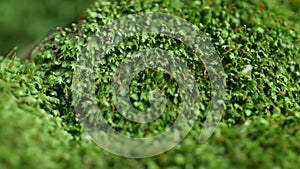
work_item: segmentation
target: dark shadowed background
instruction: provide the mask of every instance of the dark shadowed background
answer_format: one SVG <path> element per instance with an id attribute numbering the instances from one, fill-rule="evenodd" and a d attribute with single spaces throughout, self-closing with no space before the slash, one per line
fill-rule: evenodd
<path id="1" fill-rule="evenodd" d="M 22 53 L 27 52 L 42 38 L 54 27 L 67 25 L 72 22 L 76 20 L 80 15 L 94 0 L 0 0 L 0 55 L 5 55 L 15 47 L 17 47 L 17 54 L 22 56 Z"/>

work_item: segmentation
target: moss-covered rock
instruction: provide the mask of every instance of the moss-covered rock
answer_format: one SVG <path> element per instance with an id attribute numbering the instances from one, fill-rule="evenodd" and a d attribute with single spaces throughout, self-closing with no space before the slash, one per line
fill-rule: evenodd
<path id="1" fill-rule="evenodd" d="M 19 129 L 25 134 L 18 137 L 29 139 L 19 140 L 16 144 L 21 146 L 30 141 L 32 145 L 14 154 L 15 150 L 11 143 L 1 136 L 1 145 L 9 145 L 2 148 L 7 155 L 1 152 L 1 159 L 6 166 L 20 168 L 19 164 L 26 164 L 22 160 L 30 159 L 29 166 L 36 166 L 36 158 L 26 151 L 33 151 L 40 155 L 44 152 L 45 157 L 41 159 L 43 166 L 66 168 L 133 168 L 283 168 L 297 168 L 299 160 L 300 148 L 300 110 L 299 99 L 300 95 L 299 40 L 299 25 L 279 16 L 286 11 L 276 12 L 268 2 L 255 0 L 249 1 L 168 1 L 127 1 L 104 0 L 97 2 L 86 11 L 84 18 L 71 27 L 59 29 L 46 39 L 37 47 L 32 56 L 33 64 L 21 64 L 18 60 L 1 57 L 1 76 L 2 100 L 9 100 L 11 108 L 1 100 L 1 114 L 7 123 L 1 123 L 1 129 L 5 127 L 9 132 L 3 131 L 6 137 L 13 139 L 16 135 L 15 130 Z M 183 142 L 168 152 L 154 157 L 136 160 L 118 157 L 102 150 L 86 139 L 76 116 L 72 99 L 72 77 L 75 65 L 82 49 L 93 34 L 103 26 L 112 21 L 123 16 L 143 12 L 159 12 L 172 14 L 181 17 L 194 24 L 210 38 L 222 61 L 226 75 L 227 91 L 226 107 L 220 125 L 208 142 L 200 145 L 197 141 L 210 102 L 209 79 L 202 64 L 190 59 L 191 51 L 177 40 L 169 37 L 161 36 L 136 36 L 117 45 L 107 54 L 107 64 L 102 65 L 98 70 L 96 83 L 99 84 L 96 95 L 100 98 L 98 104 L 107 110 L 104 116 L 110 125 L 124 134 L 135 136 L 144 136 L 147 130 L 155 134 L 162 132 L 176 119 L 176 112 L 171 112 L 163 117 L 165 121 L 156 121 L 155 125 L 143 126 L 126 120 L 114 109 L 110 91 L 106 89 L 110 84 L 117 62 L 121 60 L 129 53 L 143 49 L 155 47 L 173 51 L 181 56 L 182 60 L 187 62 L 196 77 L 201 97 L 201 113 L 193 129 Z M 163 73 L 146 71 L 144 76 L 138 74 L 134 80 L 147 83 L 136 83 L 131 90 L 131 99 L 134 105 L 143 110 L 150 100 L 141 96 L 143 91 L 149 91 L 153 83 L 147 79 L 162 83 L 171 105 L 176 107 L 177 103 L 174 99 L 176 87 L 172 81 L 159 79 Z M 33 122 L 29 129 L 23 128 L 21 123 L 9 123 L 7 119 L 18 119 L 21 114 L 25 124 Z M 254 69 L 248 74 L 241 73 L 247 65 L 251 65 Z M 47 144 L 41 143 L 45 137 L 52 137 Z M 34 133 L 37 127 L 42 129 L 41 133 Z M 57 153 L 53 152 L 53 146 L 57 148 Z M 16 112 L 13 116 L 8 112 Z"/>

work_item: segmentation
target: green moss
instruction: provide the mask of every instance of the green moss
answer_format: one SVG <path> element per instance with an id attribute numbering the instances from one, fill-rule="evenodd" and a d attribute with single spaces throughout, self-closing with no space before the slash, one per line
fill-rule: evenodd
<path id="1" fill-rule="evenodd" d="M 15 160 L 8 159 L 1 153 L 1 159 L 9 166 L 20 168 L 18 160 L 30 159 L 28 165 L 35 166 L 35 158 L 25 151 L 33 151 L 42 154 L 39 149 L 44 147 L 45 157 L 41 160 L 43 165 L 64 168 L 105 168 L 109 166 L 113 168 L 243 168 L 296 168 L 298 162 L 300 134 L 299 130 L 300 114 L 299 95 L 300 89 L 299 46 L 299 23 L 293 23 L 285 17 L 280 19 L 279 15 L 266 0 L 265 8 L 259 0 L 247 1 L 183 1 L 161 1 L 156 0 L 147 2 L 139 1 L 132 3 L 128 1 L 99 1 L 86 11 L 86 18 L 73 26 L 57 31 L 38 46 L 32 56 L 33 64 L 21 63 L 17 60 L 8 58 L 1 59 L 1 85 L 3 98 L 7 98 L 12 104 L 11 109 L 6 104 L 2 104 L 3 110 L 1 115 L 7 119 L 17 119 L 23 114 L 24 121 L 33 122 L 33 127 L 20 129 L 26 134 L 19 136 L 28 138 L 32 145 L 13 156 L 14 148 L 5 146 L 3 151 L 11 155 Z M 85 139 L 75 113 L 71 95 L 72 75 L 77 59 L 82 48 L 92 34 L 109 22 L 132 13 L 152 11 L 169 13 L 183 18 L 194 24 L 210 38 L 220 57 L 226 73 L 227 93 L 226 108 L 221 123 L 209 141 L 201 145 L 197 142 L 199 133 L 205 119 L 206 108 L 209 104 L 210 96 L 209 88 L 210 82 L 201 63 L 190 59 L 191 51 L 175 39 L 162 36 L 138 36 L 128 39 L 115 47 L 107 54 L 107 64 L 102 65 L 97 73 L 98 83 L 110 81 L 117 61 L 121 61 L 126 54 L 146 48 L 155 47 L 173 51 L 181 56 L 189 65 L 196 77 L 202 97 L 201 103 L 203 108 L 193 129 L 181 144 L 166 153 L 153 157 L 138 160 L 123 158 L 110 154 L 99 148 L 93 143 Z M 176 113 L 172 112 L 164 116 L 167 122 L 161 121 L 154 123 L 157 127 L 154 132 L 150 126 L 142 126 L 126 121 L 113 109 L 111 100 L 104 100 L 110 96 L 108 86 L 105 82 L 97 91 L 97 96 L 104 99 L 97 104 L 105 107 L 107 111 L 105 117 L 111 126 L 125 134 L 141 137 L 149 130 L 156 134 L 162 131 L 172 123 Z M 148 79 L 159 82 L 164 81 L 158 77 L 165 77 L 162 72 L 155 72 L 147 71 L 144 76 L 136 76 L 135 81 L 143 80 L 147 83 L 134 83 L 131 98 L 137 107 L 143 109 L 148 102 L 137 89 L 143 88 L 146 84 L 150 87 L 145 92 L 149 91 L 153 84 Z M 173 89 L 177 88 L 168 78 L 164 82 L 168 97 L 176 108 Z M 3 123 L 6 129 L 13 128 L 5 137 L 15 138 L 15 131 L 21 123 Z M 248 74 L 240 73 L 248 65 L 253 65 L 253 70 Z M 47 144 L 41 143 L 48 133 L 51 138 Z M 46 131 L 38 134 L 34 130 L 35 126 Z M 28 144 L 25 139 L 16 144 Z M 18 112 L 13 115 L 7 115 L 9 111 Z M 57 148 L 57 153 L 52 153 L 53 146 Z M 31 119 L 48 122 L 42 124 Z M 5 145 L 13 145 L 3 139 Z M 34 111 L 27 111 L 26 107 L 30 107 Z"/>
<path id="2" fill-rule="evenodd" d="M 58 147 L 70 149 L 69 142 L 72 138 L 72 136 L 62 129 L 61 123 L 60 119 L 49 114 L 39 107 L 40 103 L 44 104 L 47 99 L 43 98 L 44 94 L 35 88 L 41 80 L 39 76 L 34 77 L 34 70 L 35 68 L 22 63 L 17 59 L 1 58 L 2 60 L 1 64 L 0 83 L 0 96 L 1 100 L 0 105 L 0 153 L 0 168 L 56 168 L 59 165 L 55 159 L 64 156 L 61 149 L 56 149 Z M 39 167 L 35 164 L 40 164 Z"/>

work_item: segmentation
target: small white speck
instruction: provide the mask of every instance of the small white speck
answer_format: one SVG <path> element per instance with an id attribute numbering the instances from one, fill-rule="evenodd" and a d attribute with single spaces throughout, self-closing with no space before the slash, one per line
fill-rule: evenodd
<path id="1" fill-rule="evenodd" d="M 252 71 L 253 68 L 252 65 L 247 65 L 245 69 L 242 70 L 242 73 L 245 74 L 246 74 Z"/>
<path id="2" fill-rule="evenodd" d="M 244 123 L 246 126 L 250 125 L 250 123 L 251 122 L 247 121 Z"/>
<path id="3" fill-rule="evenodd" d="M 221 38 L 220 44 L 224 44 L 226 42 L 222 39 Z"/>
<path id="4" fill-rule="evenodd" d="M 87 134 L 87 136 L 86 134 L 84 138 L 86 138 L 84 139 L 89 141 L 93 138 L 91 136 Z"/>
<path id="5" fill-rule="evenodd" d="M 293 45 L 289 44 L 282 44 L 283 47 L 286 48 L 290 49 L 293 48 Z"/>

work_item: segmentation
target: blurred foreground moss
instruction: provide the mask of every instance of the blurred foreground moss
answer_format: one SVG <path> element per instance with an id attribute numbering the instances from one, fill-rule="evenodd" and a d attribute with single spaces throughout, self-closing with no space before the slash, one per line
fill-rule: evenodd
<path id="1" fill-rule="evenodd" d="M 0 94 L 1 98 L 0 107 L 1 123 L 0 152 L 0 168 L 148 168 L 252 168 L 297 168 L 299 162 L 300 148 L 300 109 L 299 100 L 300 94 L 299 41 L 300 37 L 297 23 L 293 23 L 289 20 L 280 18 L 280 14 L 268 7 L 268 2 L 254 0 L 250 1 L 183 1 L 157 1 L 136 1 L 132 3 L 128 1 L 99 1 L 86 11 L 86 17 L 78 23 L 63 29 L 59 29 L 41 43 L 36 49 L 32 56 L 32 63 L 22 63 L 17 58 L 5 57 L 0 57 Z M 225 69 L 228 90 L 226 108 L 222 121 L 212 137 L 203 145 L 197 142 L 209 103 L 209 81 L 202 66 L 189 58 L 189 50 L 177 41 L 168 37 L 153 36 L 156 41 L 146 41 L 141 37 L 135 37 L 118 45 L 107 56 L 107 64 L 102 66 L 97 77 L 100 82 L 111 79 L 109 72 L 113 72 L 116 61 L 130 52 L 148 47 L 159 47 L 166 50 L 171 50 L 182 56 L 183 60 L 190 62 L 189 66 L 194 71 L 202 98 L 201 103 L 203 108 L 193 129 L 183 142 L 170 151 L 154 157 L 142 159 L 130 159 L 118 157 L 104 151 L 86 137 L 76 117 L 72 103 L 71 94 L 72 73 L 81 49 L 92 34 L 105 24 L 118 18 L 131 14 L 150 11 L 169 13 L 184 18 L 200 28 L 211 40 L 219 54 Z M 133 134 L 145 133 L 149 128 L 139 128 L 137 124 L 129 123 L 117 114 L 111 106 L 111 101 L 105 100 L 109 106 L 105 107 L 108 113 L 104 115 L 111 125 L 125 134 Z M 143 99 L 134 89 L 131 94 L 133 103 L 146 104 L 148 100 Z M 101 97 L 110 95 L 104 88 L 100 88 L 96 94 Z M 145 77 L 136 76 L 136 80 L 153 78 L 157 80 L 150 72 L 146 72 Z M 240 73 L 248 65 L 253 65 L 253 70 L 248 74 Z M 171 121 L 156 124 L 163 129 L 170 125 Z M 174 99 L 174 91 L 170 90 L 168 94 L 170 100 Z M 160 128 L 153 132 L 161 132 Z M 98 102 L 102 107 L 104 102 Z M 171 117 L 174 112 L 169 112 Z"/>

